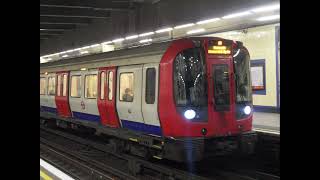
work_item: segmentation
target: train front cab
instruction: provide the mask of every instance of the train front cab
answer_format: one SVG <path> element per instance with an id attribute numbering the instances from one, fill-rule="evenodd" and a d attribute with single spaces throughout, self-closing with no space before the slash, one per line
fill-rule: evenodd
<path id="1" fill-rule="evenodd" d="M 159 99 L 159 113 L 164 135 L 167 139 L 165 149 L 165 157 L 179 161 L 183 160 L 191 161 L 195 161 L 203 159 L 205 155 L 213 155 L 224 154 L 233 150 L 246 149 L 247 152 L 255 140 L 255 135 L 251 132 L 252 124 L 252 104 L 251 85 L 249 69 L 249 53 L 241 43 L 228 40 L 213 38 L 194 38 L 174 41 L 164 55 L 160 64 L 160 74 L 166 76 L 164 79 L 172 78 L 171 82 L 160 81 L 160 97 L 165 95 L 169 97 L 168 99 Z M 167 86 L 172 88 L 163 88 Z"/>

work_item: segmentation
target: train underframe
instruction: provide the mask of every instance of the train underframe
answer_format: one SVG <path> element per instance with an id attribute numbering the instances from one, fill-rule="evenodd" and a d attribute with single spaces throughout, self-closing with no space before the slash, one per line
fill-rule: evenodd
<path id="1" fill-rule="evenodd" d="M 216 156 L 227 155 L 236 153 L 245 154 L 250 154 L 254 152 L 255 144 L 257 140 L 256 134 L 252 131 L 243 133 L 236 136 L 231 136 L 208 138 L 172 138 L 148 135 L 138 132 L 120 128 L 113 128 L 105 127 L 95 123 L 83 121 L 72 118 L 62 118 L 50 113 L 40 112 L 40 123 L 46 125 L 86 132 L 93 133 L 103 137 L 111 148 L 116 153 L 128 153 L 148 159 L 152 158 L 173 160 L 179 162 L 189 162 L 200 161 L 205 158 Z"/>

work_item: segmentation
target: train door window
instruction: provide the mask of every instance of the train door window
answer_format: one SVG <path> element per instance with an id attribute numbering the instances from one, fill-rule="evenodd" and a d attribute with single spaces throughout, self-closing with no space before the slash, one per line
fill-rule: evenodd
<path id="1" fill-rule="evenodd" d="M 91 75 L 86 75 L 85 78 L 85 98 L 92 99 L 96 98 L 97 96 L 97 75 L 93 74 Z"/>
<path id="2" fill-rule="evenodd" d="M 48 95 L 55 95 L 55 90 L 56 86 L 55 88 L 56 84 L 55 77 L 49 77 L 48 80 Z"/>
<path id="3" fill-rule="evenodd" d="M 41 77 L 40 80 L 40 95 L 45 95 L 45 90 L 46 82 L 46 78 L 45 77 Z"/>
<path id="4" fill-rule="evenodd" d="M 60 96 L 61 92 L 61 75 L 58 75 L 57 80 L 58 81 L 57 84 L 57 96 Z"/>
<path id="5" fill-rule="evenodd" d="M 100 74 L 100 98 L 101 100 L 105 99 L 105 89 L 106 75 L 105 71 L 102 71 Z"/>
<path id="6" fill-rule="evenodd" d="M 113 96 L 113 71 L 109 71 L 108 76 L 108 100 L 112 100 Z"/>
<path id="7" fill-rule="evenodd" d="M 156 77 L 156 72 L 155 68 L 148 68 L 146 71 L 146 88 L 145 97 L 146 95 L 145 99 L 147 104 L 153 104 L 155 101 L 155 93 Z"/>
<path id="8" fill-rule="evenodd" d="M 80 98 L 81 96 L 81 75 L 73 75 L 75 76 L 71 76 L 71 92 L 70 96 L 74 98 Z"/>
<path id="9" fill-rule="evenodd" d="M 119 87 L 120 93 L 119 100 L 122 101 L 129 102 L 133 102 L 134 95 L 133 91 L 134 87 L 134 75 L 131 71 L 130 73 L 121 73 L 120 76 L 120 89 Z"/>
<path id="10" fill-rule="evenodd" d="M 63 76 L 63 96 L 66 96 L 67 94 L 67 86 L 68 88 L 67 83 L 67 76 L 65 73 Z"/>
<path id="11" fill-rule="evenodd" d="M 214 77 L 213 79 L 214 83 L 214 90 L 215 110 L 217 111 L 225 111 L 229 110 L 230 106 L 230 99 L 229 80 L 229 69 L 227 64 L 216 64 L 218 65 L 213 65 Z"/>

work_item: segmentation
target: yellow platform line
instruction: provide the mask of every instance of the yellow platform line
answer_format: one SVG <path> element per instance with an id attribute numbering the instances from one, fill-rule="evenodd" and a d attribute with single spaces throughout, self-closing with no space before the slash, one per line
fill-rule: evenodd
<path id="1" fill-rule="evenodd" d="M 45 180 L 53 180 L 53 179 L 41 170 L 40 171 L 40 176 Z"/>

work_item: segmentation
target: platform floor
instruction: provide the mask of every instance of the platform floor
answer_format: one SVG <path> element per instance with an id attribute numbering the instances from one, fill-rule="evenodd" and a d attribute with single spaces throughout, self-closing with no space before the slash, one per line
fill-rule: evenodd
<path id="1" fill-rule="evenodd" d="M 254 128 L 265 129 L 269 130 L 280 131 L 280 114 L 278 113 L 268 113 L 258 112 L 254 112 L 253 117 L 253 126 Z"/>
<path id="2" fill-rule="evenodd" d="M 45 161 L 41 159 L 40 160 L 40 180 L 75 180 L 69 176 L 58 169 L 56 168 L 52 165 Z"/>

